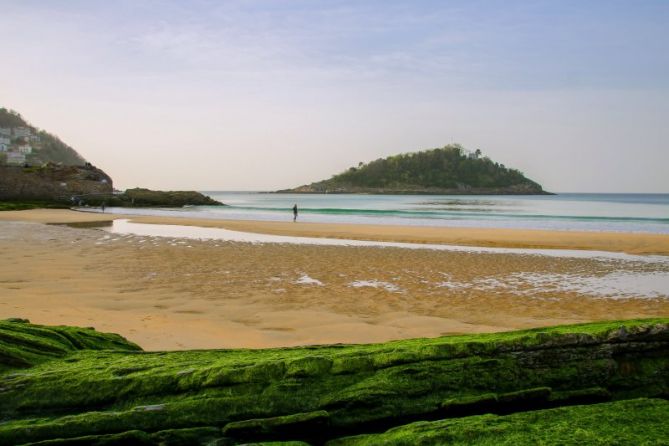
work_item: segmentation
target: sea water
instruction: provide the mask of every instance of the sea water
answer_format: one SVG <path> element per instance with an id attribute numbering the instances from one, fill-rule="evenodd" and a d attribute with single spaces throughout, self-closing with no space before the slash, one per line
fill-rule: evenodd
<path id="1" fill-rule="evenodd" d="M 203 191 L 208 195 L 228 206 L 199 206 L 165 209 L 131 208 L 110 208 L 109 211 L 133 215 L 157 215 L 215 219 L 259 220 L 274 221 L 292 221 L 292 206 L 297 203 L 299 211 L 298 221 L 306 222 L 465 227 L 538 229 L 669 233 L 669 194 L 565 194 L 538 196 L 469 196 L 413 195 L 286 194 L 238 192 Z"/>

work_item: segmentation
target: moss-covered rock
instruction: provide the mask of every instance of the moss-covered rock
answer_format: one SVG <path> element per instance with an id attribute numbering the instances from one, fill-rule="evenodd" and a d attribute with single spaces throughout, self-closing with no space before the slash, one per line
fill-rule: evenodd
<path id="1" fill-rule="evenodd" d="M 116 334 L 100 333 L 90 328 L 83 328 L 63 326 L 43 326 L 30 324 L 28 320 L 17 318 L 0 320 L 0 372 L 10 369 L 30 367 L 46 360 L 65 356 L 72 352 L 82 350 L 104 350 L 141 351 L 140 347 Z"/>
<path id="2" fill-rule="evenodd" d="M 308 413 L 301 413 L 283 416 L 259 419 L 253 419 L 228 423 L 223 429 L 223 433 L 230 437 L 241 439 L 247 438 L 288 439 L 296 437 L 303 438 L 318 438 L 329 423 L 329 414 L 325 411 L 317 411 Z"/>
<path id="3" fill-rule="evenodd" d="M 0 380 L 0 444 L 17 444 L 55 439 L 96 438 L 131 433 L 155 443 L 157 432 L 210 428 L 221 430 L 218 444 L 258 441 L 302 441 L 318 443 L 345 436 L 375 432 L 421 420 L 435 420 L 479 414 L 535 411 L 558 406 L 643 397 L 669 396 L 669 319 L 648 320 L 598 323 L 502 333 L 407 340 L 369 345 L 343 345 L 257 350 L 216 350 L 161 352 L 140 352 L 126 341 L 84 329 L 33 326 L 25 323 L 1 323 L 0 328 L 11 335 L 2 348 L 20 361 L 5 361 Z M 202 445 L 212 441 L 210 436 L 197 441 Z"/>
<path id="4" fill-rule="evenodd" d="M 669 444 L 669 401 L 657 399 L 636 399 L 584 406 L 577 406 L 518 413 L 505 416 L 485 415 L 430 422 L 418 422 L 391 429 L 384 433 L 358 436 L 339 439 L 328 442 L 326 446 L 375 446 L 379 445 L 394 446 L 437 445 L 487 445 L 491 446 L 508 445 L 512 446 L 525 445 L 665 445 Z"/>
<path id="5" fill-rule="evenodd" d="M 223 437 L 219 428 L 211 427 L 202 427 L 200 428 L 174 429 L 156 432 L 151 434 L 140 430 L 135 430 L 114 434 L 85 436 L 72 438 L 47 440 L 31 443 L 30 446 L 95 446 L 128 445 L 138 446 L 143 445 L 184 446 L 196 444 L 206 444 L 222 446 L 235 444 L 233 440 Z"/>

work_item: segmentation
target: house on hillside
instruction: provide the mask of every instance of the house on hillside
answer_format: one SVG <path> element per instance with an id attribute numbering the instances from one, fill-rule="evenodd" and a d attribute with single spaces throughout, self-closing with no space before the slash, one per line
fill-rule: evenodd
<path id="1" fill-rule="evenodd" d="M 15 127 L 13 130 L 13 136 L 16 138 L 29 138 L 31 135 L 31 129 L 27 127 Z"/>
<path id="2" fill-rule="evenodd" d="M 22 165 L 26 162 L 26 158 L 24 154 L 16 152 L 8 152 L 6 155 L 6 163 L 9 165 Z"/>
<path id="3" fill-rule="evenodd" d="M 4 144 L 9 145 L 11 142 L 10 138 L 5 136 L 0 135 L 0 144 Z"/>
<path id="4" fill-rule="evenodd" d="M 11 135 L 12 133 L 10 128 L 1 128 L 0 126 L 0 136 L 9 137 L 7 138 L 11 137 Z"/>
<path id="5" fill-rule="evenodd" d="M 17 151 L 22 154 L 27 155 L 32 153 L 32 147 L 28 144 L 24 144 L 17 146 Z"/>
<path id="6" fill-rule="evenodd" d="M 3 143 L 5 142 L 0 142 L 0 152 L 7 152 L 9 149 L 9 144 Z"/>
<path id="7" fill-rule="evenodd" d="M 478 149 L 476 151 L 467 153 L 467 157 L 470 159 L 479 159 L 481 156 L 482 152 Z"/>

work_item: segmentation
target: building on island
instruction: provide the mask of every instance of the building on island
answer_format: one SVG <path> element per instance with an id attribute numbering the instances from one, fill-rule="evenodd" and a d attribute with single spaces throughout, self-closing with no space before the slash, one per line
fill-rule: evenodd
<path id="1" fill-rule="evenodd" d="M 9 165 L 22 165 L 26 162 L 26 158 L 24 154 L 16 152 L 8 152 L 6 155 L 6 163 Z"/>

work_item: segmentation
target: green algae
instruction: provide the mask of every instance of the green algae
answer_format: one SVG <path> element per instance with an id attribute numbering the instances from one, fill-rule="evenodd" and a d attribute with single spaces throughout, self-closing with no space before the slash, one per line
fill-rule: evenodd
<path id="1" fill-rule="evenodd" d="M 318 442 L 347 435 L 377 431 L 419 420 L 433 420 L 483 413 L 511 413 L 579 403 L 594 403 L 612 399 L 669 396 L 669 319 L 654 319 L 576 325 L 505 333 L 406 340 L 372 345 L 340 345 L 260 350 L 212 350 L 165 352 L 142 352 L 121 337 L 73 327 L 43 327 L 22 323 L 0 322 L 0 331 L 15 338 L 0 338 L 0 352 L 11 351 L 14 357 L 27 358 L 20 366 L 5 362 L 0 370 L 0 444 L 14 444 L 56 439 L 96 438 L 101 441 L 134 432 L 138 441 L 157 442 L 157 432 L 186 432 L 190 429 L 219 429 L 221 442 L 284 440 Z"/>
<path id="2" fill-rule="evenodd" d="M 32 446 L 74 446 L 78 445 L 85 446 L 130 445 L 154 445 L 158 444 L 166 446 L 188 445 L 199 444 L 215 444 L 219 445 L 234 444 L 232 440 L 227 441 L 221 435 L 220 428 L 210 427 L 202 428 L 178 429 L 161 431 L 150 434 L 140 430 L 135 430 L 114 434 L 47 440 L 31 443 Z"/>
<path id="3" fill-rule="evenodd" d="M 664 445 L 669 444 L 669 401 L 653 399 L 635 399 L 583 406 L 575 406 L 524 412 L 501 416 L 491 414 L 431 422 L 418 422 L 394 428 L 380 434 L 362 435 L 329 441 L 326 446 L 375 446 L 379 445 L 394 446 L 435 445 L 520 445 Z"/>
<path id="4" fill-rule="evenodd" d="M 93 329 L 63 326 L 44 326 L 34 325 L 23 319 L 9 319 L 0 322 L 0 373 L 7 370 L 17 368 L 26 368 L 54 358 L 63 357 L 76 350 L 105 350 L 140 351 L 140 347 L 115 334 L 97 332 Z"/>

